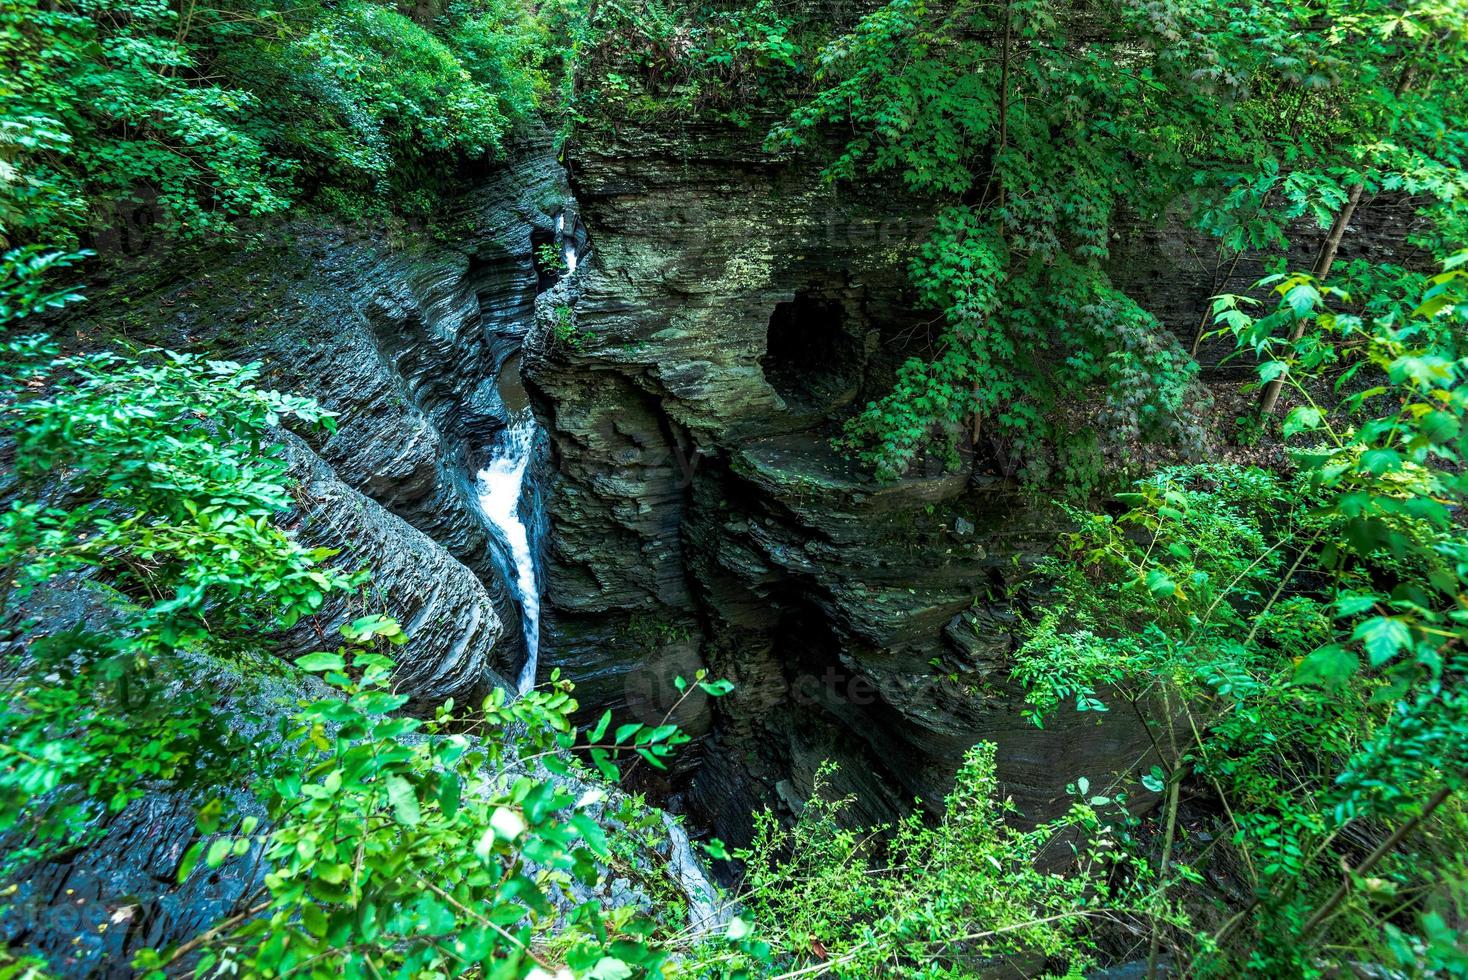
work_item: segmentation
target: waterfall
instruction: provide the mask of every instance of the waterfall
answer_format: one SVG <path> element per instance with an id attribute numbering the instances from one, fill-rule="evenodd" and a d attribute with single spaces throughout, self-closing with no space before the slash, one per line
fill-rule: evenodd
<path id="1" fill-rule="evenodd" d="M 540 591 L 531 533 L 520 507 L 525 495 L 527 474 L 540 432 L 519 374 L 519 353 L 511 353 L 501 359 L 496 372 L 499 393 L 510 419 L 492 447 L 488 464 L 477 473 L 479 506 L 499 544 L 508 555 L 520 608 L 527 657 L 516 680 L 516 690 L 522 694 L 535 686 L 540 642 Z M 578 251 L 576 218 L 564 210 L 555 216 L 554 239 L 561 250 L 566 268 L 565 278 L 569 278 L 585 255 Z M 525 323 L 500 332 L 499 336 L 522 343 L 530 324 Z"/>
<path id="2" fill-rule="evenodd" d="M 580 256 L 579 256 L 574 236 L 566 234 L 565 212 L 556 216 L 556 234 L 561 243 L 563 259 L 567 275 L 573 274 L 576 270 Z"/>
<path id="3" fill-rule="evenodd" d="M 532 454 L 538 428 L 528 404 L 517 411 L 497 441 L 489 464 L 478 473 L 480 507 L 511 556 L 515 572 L 515 585 L 519 596 L 526 649 L 526 659 L 517 682 L 517 689 L 521 694 L 534 686 L 538 662 L 540 597 L 534 557 L 527 528 L 520 514 L 520 503 L 525 477 Z"/>

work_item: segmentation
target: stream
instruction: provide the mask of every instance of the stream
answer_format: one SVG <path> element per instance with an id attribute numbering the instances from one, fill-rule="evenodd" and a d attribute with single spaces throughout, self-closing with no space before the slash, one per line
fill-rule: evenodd
<path id="1" fill-rule="evenodd" d="M 511 581 L 520 610 L 526 656 L 515 683 L 517 691 L 522 694 L 534 687 L 538 667 L 540 638 L 540 585 L 536 557 L 536 546 L 526 515 L 532 520 L 538 498 L 537 487 L 525 485 L 541 432 L 519 375 L 519 352 L 505 358 L 498 369 L 497 385 L 508 414 L 508 422 L 492 444 L 488 462 L 477 474 L 478 504 L 507 560 L 506 578 Z M 564 266 L 550 281 L 571 277 L 590 251 L 584 248 L 585 236 L 573 214 L 569 223 L 566 211 L 556 216 L 554 235 Z M 528 323 L 514 334 L 521 343 L 530 329 Z"/>

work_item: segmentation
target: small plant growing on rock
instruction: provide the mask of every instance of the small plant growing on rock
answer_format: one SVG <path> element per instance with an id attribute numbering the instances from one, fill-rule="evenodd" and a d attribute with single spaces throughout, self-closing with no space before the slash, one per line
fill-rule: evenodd
<path id="1" fill-rule="evenodd" d="M 566 272 L 566 263 L 564 255 L 559 247 L 553 242 L 543 242 L 536 247 L 535 256 L 538 264 L 542 270 L 546 272 L 560 274 Z"/>
<path id="2" fill-rule="evenodd" d="M 569 349 L 579 351 L 588 343 L 595 339 L 595 335 L 590 331 L 580 331 L 577 326 L 574 310 L 570 305 L 562 304 L 556 308 L 552 328 L 552 337 L 555 345 L 563 345 Z"/>

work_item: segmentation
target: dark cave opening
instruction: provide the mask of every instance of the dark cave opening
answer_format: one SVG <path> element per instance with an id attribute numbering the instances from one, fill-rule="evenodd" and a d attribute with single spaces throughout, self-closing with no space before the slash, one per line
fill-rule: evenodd
<path id="1" fill-rule="evenodd" d="M 530 234 L 533 264 L 537 275 L 537 294 L 544 292 L 556 284 L 564 270 L 556 257 L 560 252 L 555 231 L 533 228 Z"/>
<path id="2" fill-rule="evenodd" d="M 793 410 L 802 412 L 827 411 L 853 398 L 860 381 L 864 359 L 858 339 L 850 328 L 844 304 L 840 300 L 798 292 L 791 301 L 778 303 L 769 321 L 766 355 L 760 360 L 765 380 Z"/>

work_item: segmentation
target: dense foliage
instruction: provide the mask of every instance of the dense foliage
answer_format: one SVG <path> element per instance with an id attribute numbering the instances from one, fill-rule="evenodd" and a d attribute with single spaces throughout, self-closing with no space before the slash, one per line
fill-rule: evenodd
<path id="1" fill-rule="evenodd" d="M 187 939 L 137 955 L 149 975 L 440 977 L 978 976 L 1000 963 L 1068 975 L 1144 950 L 1150 976 L 1168 959 L 1198 976 L 1468 975 L 1468 816 L 1459 797 L 1468 768 L 1468 545 L 1462 509 L 1468 486 L 1468 190 L 1467 13 L 1463 1 L 901 0 L 864 5 L 463 0 L 411 9 L 364 0 L 210 6 L 149 0 L 0 0 L 0 446 L 15 459 L 0 517 L 0 625 L 9 658 L 0 677 L 0 872 L 7 881 L 93 843 L 119 814 L 150 799 L 183 800 L 197 827 L 173 874 L 185 888 L 231 863 L 247 889 L 237 906 Z M 733 894 L 690 895 L 668 877 L 669 818 L 616 786 L 628 764 L 661 768 L 688 738 L 672 722 L 576 725 L 569 682 L 415 715 L 394 682 L 395 650 L 414 641 L 370 591 L 370 570 L 343 570 L 288 530 L 295 501 L 282 431 L 333 427 L 313 400 L 258 388 L 261 368 L 163 351 L 62 350 L 25 329 L 82 298 L 68 283 L 100 252 L 185 247 L 306 206 L 352 220 L 420 213 L 538 116 L 565 128 L 696 119 L 768 130 L 771 150 L 816 155 L 831 182 L 892 181 L 934 220 L 910 278 L 938 327 L 837 440 L 885 479 L 965 449 L 1057 496 L 1070 529 L 1020 592 L 1030 613 L 1012 669 L 1036 725 L 1065 712 L 1127 712 L 1151 733 L 1150 757 L 1113 787 L 1076 780 L 1065 816 L 1030 830 L 1002 797 L 990 744 L 971 749 L 936 814 L 860 829 L 823 779 L 796 820 L 760 814 Z M 1151 221 L 1189 228 L 1210 253 L 1213 324 L 1161 324 L 1123 286 L 1111 248 L 1121 227 Z M 1241 421 L 1253 462 L 1175 464 L 1141 475 L 1101 507 L 1079 502 L 1148 439 L 1196 454 L 1212 439 L 1197 352 L 1205 339 L 1233 350 L 1261 404 Z M 1350 252 L 1352 221 L 1378 196 L 1413 215 L 1383 260 Z M 334 602 L 351 609 L 339 645 L 280 662 L 284 632 Z M 0 950 L 0 976 L 43 976 L 48 964 Z M 582 348 L 569 305 L 552 327 L 558 352 Z M 718 698 L 731 686 L 699 675 L 678 686 Z M 1234 275 L 1244 259 L 1277 272 L 1252 285 Z"/>
<path id="2" fill-rule="evenodd" d="M 6 585 L 1 606 L 9 616 L 34 617 L 23 604 L 54 580 L 77 577 L 107 603 L 106 629 L 43 630 L 30 650 L 29 682 L 12 677 L 0 715 L 6 765 L 0 775 L 4 827 L 25 819 L 32 841 L 26 857 L 74 846 L 103 810 L 119 811 L 156 781 L 215 780 L 248 745 L 234 736 L 207 689 L 173 690 L 193 669 L 179 659 L 180 651 L 207 652 L 275 621 L 286 625 L 320 607 L 326 592 L 351 588 L 352 577 L 319 567 L 326 554 L 304 549 L 268 521 L 289 506 L 282 461 L 261 449 L 265 427 L 288 418 L 329 424 L 329 418 L 306 399 L 254 390 L 255 369 L 174 355 L 144 364 L 108 352 L 57 359 L 42 338 L 26 337 L 8 344 L 3 430 L 16 444 L 17 472 L 37 489 L 0 512 L 0 564 Z"/>
<path id="3" fill-rule="evenodd" d="M 1007 959 L 1061 964 L 1073 975 L 1094 963 L 1089 933 L 1147 910 L 1165 921 L 1178 921 L 1175 913 L 1156 906 L 1148 869 L 1120 845 L 1123 832 L 1099 819 L 1096 809 L 1112 801 L 1083 793 L 1064 817 L 1029 831 L 1012 830 L 1013 806 L 999 801 L 993 745 L 982 742 L 966 755 L 936 827 L 915 812 L 896 828 L 852 830 L 842 812 L 853 800 L 833 799 L 824 783 L 831 767 L 818 772 L 815 793 L 792 829 L 782 828 L 771 813 L 761 814 L 749 858 L 748 901 L 761 923 L 771 924 L 773 937 L 792 952 L 822 950 L 827 970 L 838 977 L 974 976 Z M 1039 870 L 1062 861 L 1069 865 L 1065 876 Z"/>
<path id="4" fill-rule="evenodd" d="M 318 3 L 198 5 L 126 0 L 59 4 L 14 0 L 3 7 L 0 54 L 8 68 L 0 87 L 0 244 L 53 246 L 125 235 L 138 208 L 164 232 L 219 233 L 241 218 L 280 212 L 309 192 L 328 190 L 328 202 L 358 210 L 373 202 L 418 208 L 460 160 L 498 151 L 511 124 L 534 108 L 538 94 L 538 32 L 518 4 L 493 2 L 456 4 L 435 24 L 421 25 L 391 5 Z"/>
<path id="5" fill-rule="evenodd" d="M 1162 470 L 1121 496 L 1121 515 L 1073 513 L 1078 527 L 1046 569 L 1059 598 L 1036 624 L 1018 658 L 1036 712 L 1126 710 L 1145 714 L 1153 728 L 1159 766 L 1141 782 L 1166 796 L 1166 829 L 1159 873 L 1183 880 L 1191 871 L 1169 868 L 1183 784 L 1216 796 L 1224 810 L 1221 829 L 1238 852 L 1252 901 L 1211 935 L 1177 938 L 1190 958 L 1227 972 L 1247 968 L 1269 975 L 1312 975 L 1323 949 L 1349 949 L 1353 958 L 1410 974 L 1428 967 L 1454 972 L 1468 964 L 1446 925 L 1464 897 L 1458 871 L 1468 826 L 1454 797 L 1468 771 L 1468 701 L 1463 694 L 1468 540 L 1461 521 L 1468 404 L 1468 253 L 1460 253 L 1423 293 L 1370 296 L 1365 316 L 1336 310 L 1351 297 L 1300 274 L 1272 281 L 1277 308 L 1255 319 L 1239 297 L 1224 296 L 1215 305 L 1244 350 L 1259 351 L 1261 385 L 1279 377 L 1301 397 L 1283 423 L 1294 466 L 1287 476 L 1254 467 L 1207 465 Z M 1282 343 L 1273 332 L 1303 319 L 1311 324 L 1294 343 Z M 1321 390 L 1342 392 L 1339 404 L 1317 402 Z"/>
<path id="6" fill-rule="evenodd" d="M 291 508 L 284 461 L 265 439 L 284 420 L 330 425 L 330 418 L 308 400 L 256 389 L 257 368 L 163 353 L 138 361 L 110 353 L 62 358 L 38 337 L 11 344 L 13 390 L 1 418 L 36 497 L 13 502 L 0 525 L 6 601 L 24 603 L 40 592 L 79 592 L 105 625 L 31 636 L 22 670 L 11 673 L 0 728 L 3 827 L 29 843 L 6 854 L 9 873 L 80 845 L 113 814 L 150 792 L 187 791 L 198 798 L 201 837 L 177 868 L 183 882 L 201 859 L 214 868 L 232 856 L 264 862 L 240 913 L 177 948 L 143 954 L 139 967 L 158 970 L 189 953 L 256 977 L 311 965 L 312 976 L 371 969 L 401 976 L 461 973 L 465 963 L 498 961 L 503 975 L 525 976 L 535 965 L 529 916 L 564 918 L 556 953 L 586 968 L 609 956 L 655 959 L 630 908 L 607 912 L 585 900 L 556 912 L 550 897 L 575 880 L 593 886 L 613 854 L 589 807 L 632 826 L 636 804 L 606 805 L 607 793 L 574 783 L 562 754 L 574 743 L 568 684 L 506 704 L 502 691 L 462 719 L 446 704 L 431 724 L 396 714 L 408 698 L 391 690 L 392 660 L 377 648 L 407 641 L 401 627 L 380 615 L 366 615 L 344 629 L 348 648 L 300 657 L 299 667 L 323 674 L 336 695 L 306 701 L 278 725 L 250 732 L 240 704 L 221 700 L 225 665 L 260 649 L 258 635 L 319 609 L 328 593 L 353 591 L 363 579 L 321 566 L 331 553 L 305 549 L 273 522 Z M 609 753 L 624 745 L 657 766 L 680 739 L 674 727 L 620 727 L 597 761 L 615 775 Z M 224 807 L 226 793 L 243 787 L 265 804 L 266 823 Z"/>

